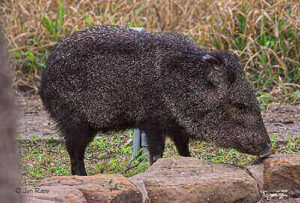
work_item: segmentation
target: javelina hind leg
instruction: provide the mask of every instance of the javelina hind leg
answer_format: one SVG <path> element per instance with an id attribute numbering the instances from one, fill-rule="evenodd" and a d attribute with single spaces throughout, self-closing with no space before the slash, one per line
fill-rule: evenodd
<path id="1" fill-rule="evenodd" d="M 160 132 L 156 130 L 145 130 L 145 132 L 147 135 L 148 146 L 149 154 L 149 158 L 151 166 L 154 162 L 155 162 L 160 158 L 162 158 L 164 152 L 165 144 L 165 136 Z"/>
<path id="2" fill-rule="evenodd" d="M 186 136 L 175 135 L 175 136 L 172 137 L 172 138 L 174 142 L 178 152 L 180 156 L 190 157 L 191 155 L 190 156 L 189 145 L 189 138 Z"/>
<path id="3" fill-rule="evenodd" d="M 87 176 L 86 169 L 85 171 L 84 158 L 85 150 L 89 143 L 93 140 L 94 136 L 95 133 L 93 131 L 86 127 L 79 126 L 75 129 L 70 129 L 64 130 L 64 132 L 66 147 L 68 151 L 70 157 L 71 165 L 71 171 L 72 175 L 74 175 Z"/>

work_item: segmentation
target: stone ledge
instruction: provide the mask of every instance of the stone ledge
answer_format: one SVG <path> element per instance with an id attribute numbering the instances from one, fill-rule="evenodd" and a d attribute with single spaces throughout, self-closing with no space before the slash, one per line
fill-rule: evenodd
<path id="1" fill-rule="evenodd" d="M 117 174 L 100 174 L 86 177 L 80 176 L 63 176 L 47 178 L 38 186 L 38 190 L 47 190 L 49 193 L 33 193 L 25 195 L 25 202 L 134 202 L 258 202 L 262 203 L 276 201 L 282 199 L 287 199 L 287 202 L 294 202 L 300 199 L 291 199 L 290 196 L 297 197 L 300 195 L 300 155 L 295 155 L 279 154 L 271 156 L 258 165 L 247 166 L 246 168 L 225 164 L 219 164 L 208 162 L 203 162 L 195 158 L 189 157 L 176 157 L 160 159 L 143 173 L 127 179 L 121 175 Z M 261 200 L 261 193 L 263 197 Z"/>
<path id="2" fill-rule="evenodd" d="M 246 170 L 236 166 L 223 164 L 218 164 L 207 162 L 203 162 L 195 158 L 189 157 L 174 157 L 172 158 L 160 159 L 144 173 L 135 176 L 128 179 L 138 187 L 143 195 L 144 202 L 240 202 L 256 202 L 260 200 L 260 195 L 259 190 L 255 181 L 246 171 Z"/>
<path id="3" fill-rule="evenodd" d="M 98 174 L 100 175 L 88 176 L 61 176 L 48 178 L 42 181 L 38 189 L 45 189 L 49 190 L 49 193 L 40 194 L 36 193 L 30 195 L 26 195 L 25 200 L 28 202 L 36 201 L 37 202 L 45 201 L 52 202 L 108 202 L 123 202 L 125 203 L 130 202 L 135 203 L 142 202 L 142 196 L 141 194 L 132 183 L 128 182 L 130 181 L 121 175 L 115 174 Z"/>

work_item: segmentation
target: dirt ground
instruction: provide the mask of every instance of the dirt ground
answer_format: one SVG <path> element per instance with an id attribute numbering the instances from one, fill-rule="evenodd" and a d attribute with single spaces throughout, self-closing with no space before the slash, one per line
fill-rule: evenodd
<path id="1" fill-rule="evenodd" d="M 263 119 L 269 135 L 272 135 L 273 133 L 277 133 L 279 134 L 278 141 L 284 141 L 288 138 L 284 135 L 288 134 L 292 136 L 293 138 L 300 137 L 300 105 L 294 106 L 286 106 L 277 104 L 273 104 L 270 108 L 265 111 L 262 112 Z"/>
<path id="2" fill-rule="evenodd" d="M 31 139 L 34 134 L 36 139 L 47 139 L 51 136 L 57 137 L 58 132 L 53 121 L 50 120 L 41 103 L 40 99 L 37 97 L 29 97 L 17 96 L 17 103 L 19 107 L 20 115 L 20 121 L 18 132 L 20 139 Z M 268 132 L 271 136 L 274 132 L 279 134 L 278 140 L 283 142 L 287 139 L 286 134 L 290 134 L 294 138 L 300 136 L 300 105 L 296 106 L 286 106 L 277 104 L 273 104 L 270 108 L 262 112 L 264 122 Z"/>
<path id="3" fill-rule="evenodd" d="M 42 105 L 41 101 L 38 96 L 32 97 L 24 97 L 19 95 L 17 98 L 17 103 L 19 111 L 18 139 L 31 139 L 34 135 L 36 139 L 48 139 L 52 136 L 57 137 L 58 132 L 54 122 L 50 119 L 48 115 L 45 111 Z"/>

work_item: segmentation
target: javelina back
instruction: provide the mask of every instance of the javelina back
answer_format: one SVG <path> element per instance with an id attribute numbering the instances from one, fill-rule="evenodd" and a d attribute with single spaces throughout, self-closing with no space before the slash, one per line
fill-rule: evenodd
<path id="1" fill-rule="evenodd" d="M 270 146 L 270 140 L 263 123 L 257 101 L 237 57 L 228 53 L 210 52 L 200 49 L 196 44 L 180 34 L 156 34 L 136 31 L 132 29 L 112 26 L 93 27 L 74 33 L 69 37 L 56 45 L 48 60 L 46 68 L 42 76 L 40 96 L 47 110 L 59 126 L 65 139 L 67 149 L 70 154 L 72 174 L 81 175 L 86 175 L 83 158 L 86 147 L 98 131 L 120 130 L 136 127 L 146 132 L 148 141 L 151 164 L 162 156 L 164 149 L 165 135 L 171 136 L 181 156 L 190 156 L 188 145 L 190 137 L 211 142 L 223 147 L 235 148 L 242 152 L 256 155 L 268 153 Z"/>
<path id="2" fill-rule="evenodd" d="M 8 76 L 7 59 L 5 41 L 1 31 L 1 24 L 0 27 L 0 202 L 21 202 L 21 196 L 15 192 L 16 188 L 20 186 L 18 170 L 18 165 L 17 150 L 15 144 L 16 122 L 16 112 L 14 106 L 14 104 L 11 87 L 10 88 L 11 83 Z"/>

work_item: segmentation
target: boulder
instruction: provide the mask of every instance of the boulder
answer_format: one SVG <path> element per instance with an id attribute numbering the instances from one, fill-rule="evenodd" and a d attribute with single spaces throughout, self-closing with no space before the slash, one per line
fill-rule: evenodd
<path id="1" fill-rule="evenodd" d="M 90 202 L 88 203 L 97 202 L 133 202 L 142 202 L 142 196 L 138 189 L 123 176 L 116 174 L 99 174 L 92 176 L 60 176 L 48 178 L 42 181 L 42 182 L 37 188 L 41 190 L 43 189 L 49 191 L 42 194 L 41 193 L 33 192 L 31 194 L 27 194 L 25 199 L 29 202 L 40 201 L 47 202 Z"/>
<path id="2" fill-rule="evenodd" d="M 264 160 L 264 189 L 270 192 L 287 191 L 289 195 L 296 196 L 300 196 L 300 155 L 294 154 L 276 154 L 278 155 L 273 155 Z"/>
<path id="3" fill-rule="evenodd" d="M 146 202 L 256 202 L 260 200 L 260 193 L 257 184 L 253 178 L 249 175 L 245 169 L 236 166 L 206 162 L 203 162 L 195 158 L 189 157 L 171 157 L 173 158 L 160 159 L 155 163 L 144 173 L 129 178 L 129 180 L 137 186 L 143 195 L 143 201 Z"/>

